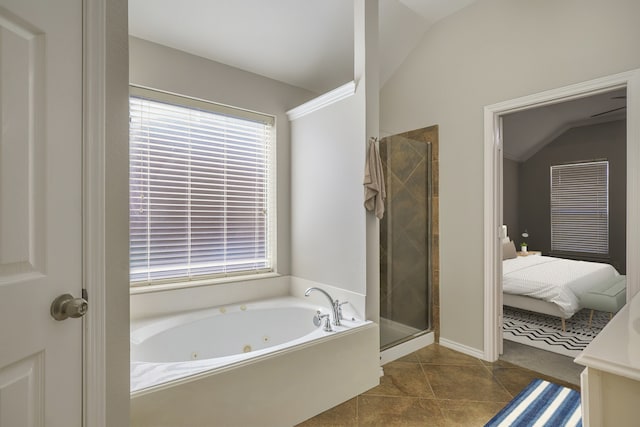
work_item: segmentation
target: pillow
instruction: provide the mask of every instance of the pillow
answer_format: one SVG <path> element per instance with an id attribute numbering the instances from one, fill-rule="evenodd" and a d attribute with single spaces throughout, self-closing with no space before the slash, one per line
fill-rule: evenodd
<path id="1" fill-rule="evenodd" d="M 513 240 L 508 242 L 503 242 L 502 247 L 503 260 L 516 258 L 517 257 L 516 250 Z"/>

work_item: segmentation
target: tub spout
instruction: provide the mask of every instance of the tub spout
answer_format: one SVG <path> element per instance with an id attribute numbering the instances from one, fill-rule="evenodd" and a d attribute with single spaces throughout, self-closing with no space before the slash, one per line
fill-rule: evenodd
<path id="1" fill-rule="evenodd" d="M 333 323 L 336 327 L 341 325 L 340 320 L 341 315 L 340 314 L 341 309 L 339 301 L 337 299 L 335 300 L 324 290 L 320 288 L 316 287 L 309 287 L 305 292 L 305 296 L 307 297 L 314 291 L 318 291 L 322 293 L 326 296 L 330 303 L 332 309 L 333 319 Z"/>

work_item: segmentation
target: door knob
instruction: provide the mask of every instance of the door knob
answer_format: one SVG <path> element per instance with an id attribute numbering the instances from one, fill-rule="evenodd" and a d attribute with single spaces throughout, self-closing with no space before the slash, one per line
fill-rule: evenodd
<path id="1" fill-rule="evenodd" d="M 54 319 L 59 321 L 64 320 L 70 317 L 73 318 L 78 318 L 84 316 L 88 309 L 88 303 L 86 299 L 82 298 L 73 298 L 73 296 L 69 294 L 63 294 L 56 298 L 51 305 L 51 315 Z"/>

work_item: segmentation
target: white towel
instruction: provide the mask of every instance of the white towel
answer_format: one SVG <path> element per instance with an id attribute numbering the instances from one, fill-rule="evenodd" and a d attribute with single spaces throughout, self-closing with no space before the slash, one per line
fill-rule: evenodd
<path id="1" fill-rule="evenodd" d="M 385 210 L 384 201 L 386 197 L 383 170 L 378 147 L 375 138 L 370 138 L 365 164 L 364 181 L 364 206 L 369 211 L 375 211 L 376 218 L 382 219 Z"/>

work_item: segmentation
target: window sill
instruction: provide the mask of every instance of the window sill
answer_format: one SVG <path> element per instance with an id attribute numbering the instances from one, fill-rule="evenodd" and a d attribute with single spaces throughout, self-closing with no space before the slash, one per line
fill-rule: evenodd
<path id="1" fill-rule="evenodd" d="M 275 272 L 269 272 L 247 275 L 241 275 L 229 277 L 211 278 L 207 279 L 182 282 L 148 285 L 130 286 L 130 295 L 134 295 L 157 292 L 161 292 L 182 289 L 197 287 L 217 285 L 238 282 L 242 282 L 265 279 L 280 277 L 281 275 Z"/>

